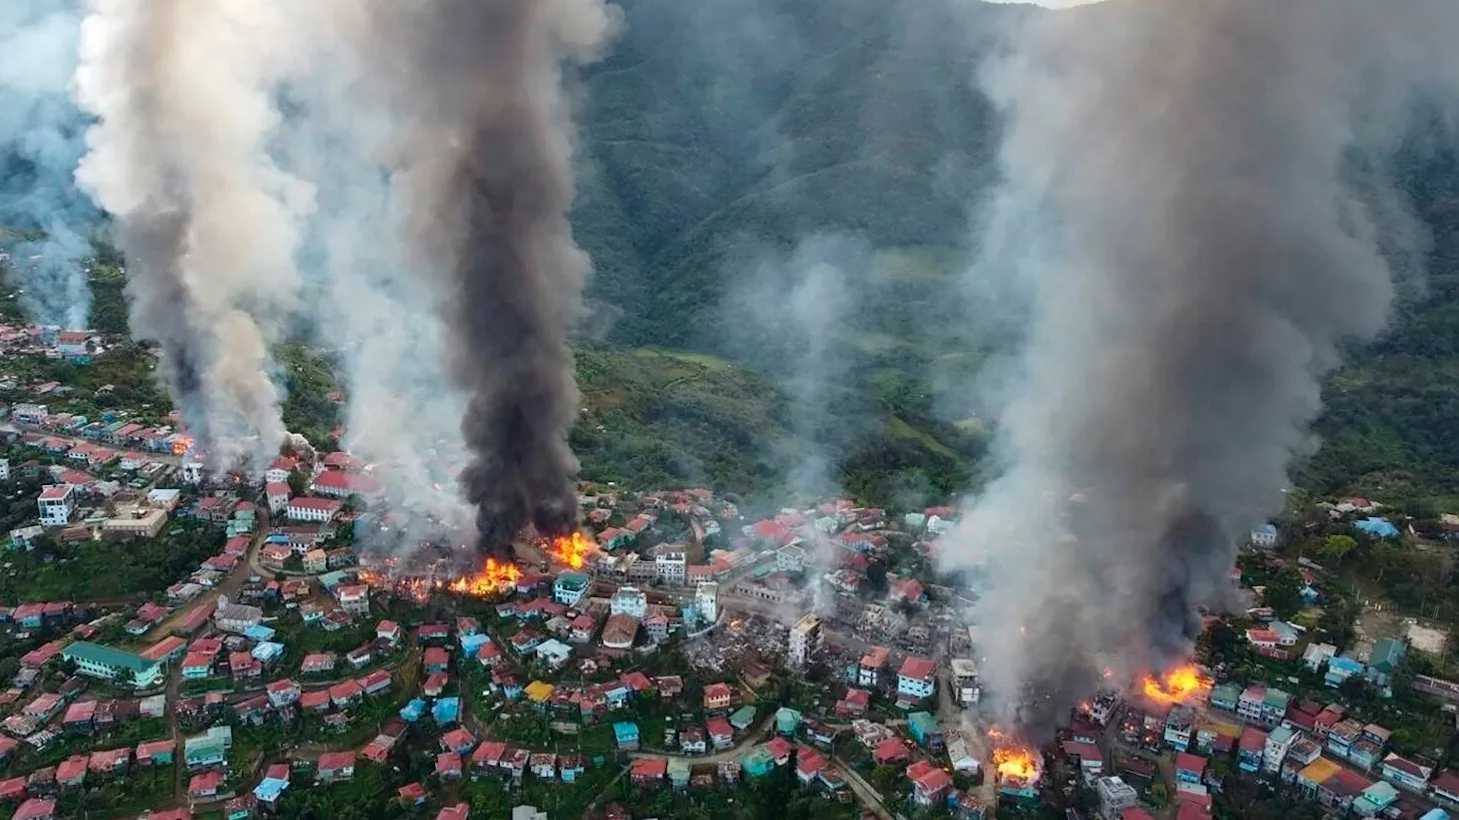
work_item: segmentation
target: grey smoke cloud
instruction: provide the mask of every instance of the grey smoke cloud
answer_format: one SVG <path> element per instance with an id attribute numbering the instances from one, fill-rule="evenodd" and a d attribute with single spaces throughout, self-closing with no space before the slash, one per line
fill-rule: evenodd
<path id="1" fill-rule="evenodd" d="M 285 435 L 269 347 L 278 337 L 297 297 L 298 275 L 294 261 L 304 220 L 314 207 L 312 187 L 280 169 L 269 154 L 269 143 L 280 123 L 274 95 L 281 81 L 305 67 L 307 50 L 283 9 L 273 3 L 91 0 L 82 27 L 74 96 L 97 121 L 86 133 L 87 150 L 75 178 L 114 219 L 115 235 L 129 265 L 127 292 L 134 336 L 159 344 L 161 372 L 182 415 L 217 469 L 245 462 L 257 467 L 276 452 Z"/>
<path id="2" fill-rule="evenodd" d="M 438 300 L 447 378 L 466 399 L 460 427 L 468 461 L 459 478 L 465 498 L 474 508 L 480 547 L 498 549 L 529 523 L 547 535 L 565 532 L 576 526 L 575 460 L 566 441 L 579 405 L 566 333 L 579 311 L 589 259 L 574 243 L 566 215 L 573 198 L 571 105 L 563 74 L 563 65 L 596 59 L 619 22 L 616 8 L 599 0 L 537 0 L 482 4 L 463 0 L 419 6 L 388 5 L 356 19 L 350 34 L 361 53 L 376 61 L 374 92 L 396 119 L 392 148 L 385 159 L 400 208 L 408 263 Z"/>
<path id="3" fill-rule="evenodd" d="M 88 121 L 68 97 L 68 88 L 75 65 L 80 16 L 75 0 L 17 0 L 0 6 L 0 52 L 7 56 L 0 66 L 0 227 L 39 232 L 39 238 L 9 246 L 16 283 L 23 289 L 22 308 L 36 322 L 74 328 L 86 327 L 90 309 L 90 293 L 83 261 L 91 252 L 89 233 L 99 216 L 83 192 L 78 191 L 71 177 L 84 150 L 83 136 Z"/>
<path id="4" fill-rule="evenodd" d="M 976 609 L 986 682 L 1003 717 L 1035 736 L 1050 732 L 1057 715 L 1103 682 L 1106 669 L 1119 683 L 1187 656 L 1197 627 L 1197 607 L 1221 604 L 1239 535 L 1280 508 L 1289 460 L 1310 444 L 1308 425 L 1320 408 L 1320 377 L 1338 364 L 1343 341 L 1370 337 L 1384 327 L 1392 294 L 1389 264 L 1380 252 L 1374 213 L 1391 223 L 1399 197 L 1380 179 L 1356 189 L 1347 173 L 1354 150 L 1382 163 L 1403 131 L 1411 92 L 1434 83 L 1452 89 L 1459 65 L 1450 46 L 1459 29 L 1459 6 L 1441 2 L 1404 3 L 1216 0 L 1196 3 L 1109 3 L 1075 11 L 1023 15 L 999 56 L 985 64 L 979 82 L 1007 114 L 1001 161 L 1005 178 L 982 240 L 982 259 L 969 275 L 1013 277 L 1027 287 L 1034 310 L 1019 370 L 999 419 L 1005 472 L 970 503 L 962 525 L 941 554 L 950 565 L 986 564 L 990 581 Z"/>

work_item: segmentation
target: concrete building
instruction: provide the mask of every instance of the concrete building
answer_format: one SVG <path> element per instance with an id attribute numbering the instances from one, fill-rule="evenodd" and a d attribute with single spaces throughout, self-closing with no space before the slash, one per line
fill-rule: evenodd
<path id="1" fill-rule="evenodd" d="M 1099 816 L 1104 820 L 1118 820 L 1122 817 L 1124 810 L 1135 806 L 1138 802 L 1138 794 L 1134 788 L 1118 777 L 1104 777 L 1095 782 L 1099 801 Z"/>
<path id="2" fill-rule="evenodd" d="M 104 645 L 78 640 L 68 645 L 61 653 L 63 658 L 75 663 L 80 674 L 101 679 L 118 681 L 124 684 L 136 684 L 142 687 L 151 686 L 161 679 L 162 662 L 158 660 L 147 660 L 136 654 Z"/>
<path id="3" fill-rule="evenodd" d="M 708 623 L 714 623 L 718 616 L 718 582 L 706 582 L 699 586 L 695 594 L 695 606 L 701 618 Z"/>
<path id="4" fill-rule="evenodd" d="M 641 621 L 647 608 L 647 602 L 646 595 L 639 589 L 629 586 L 623 586 L 615 593 L 610 602 L 611 614 L 616 615 L 624 614 Z"/>
<path id="5" fill-rule="evenodd" d="M 577 605 L 587 593 L 591 585 L 591 578 L 584 573 L 576 572 L 562 572 L 554 582 L 553 591 L 554 599 L 565 606 L 572 607 Z"/>
<path id="6" fill-rule="evenodd" d="M 962 658 L 955 658 L 950 661 L 954 688 L 953 695 L 958 704 L 966 708 L 976 704 L 979 699 L 980 691 L 976 664 L 972 659 Z"/>
<path id="7" fill-rule="evenodd" d="M 678 550 L 665 550 L 658 553 L 655 557 L 656 574 L 659 580 L 670 586 L 683 586 L 686 581 L 686 569 L 687 565 L 685 552 Z"/>
<path id="8" fill-rule="evenodd" d="M 168 517 L 165 510 L 134 507 L 127 510 L 119 510 L 117 515 L 105 521 L 102 528 L 104 534 L 120 538 L 154 538 L 158 536 L 167 523 Z"/>
<path id="9" fill-rule="evenodd" d="M 38 507 L 41 524 L 45 526 L 66 526 L 76 509 L 76 495 L 75 488 L 68 484 L 45 486 L 38 497 Z"/>
<path id="10" fill-rule="evenodd" d="M 790 631 L 789 636 L 788 659 L 791 666 L 797 668 L 803 668 L 819 646 L 821 635 L 821 619 L 814 615 L 808 614 L 800 619 Z"/>
<path id="11" fill-rule="evenodd" d="M 304 496 L 292 499 L 289 503 L 287 509 L 287 517 L 293 521 L 306 521 L 327 522 L 332 520 L 340 511 L 343 505 L 338 500 Z"/>

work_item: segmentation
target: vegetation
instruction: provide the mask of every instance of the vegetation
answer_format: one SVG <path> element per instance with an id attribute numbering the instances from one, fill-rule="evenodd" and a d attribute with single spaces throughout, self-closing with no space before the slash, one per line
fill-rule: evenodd
<path id="1" fill-rule="evenodd" d="M 74 544 L 59 544 L 48 538 L 38 539 L 33 550 L 6 552 L 0 582 L 0 601 L 106 600 L 129 596 L 151 595 L 189 575 L 200 562 L 221 550 L 223 535 L 220 530 L 184 519 L 172 521 L 157 539 L 125 542 L 86 541 Z M 119 552 L 126 557 L 118 561 Z"/>

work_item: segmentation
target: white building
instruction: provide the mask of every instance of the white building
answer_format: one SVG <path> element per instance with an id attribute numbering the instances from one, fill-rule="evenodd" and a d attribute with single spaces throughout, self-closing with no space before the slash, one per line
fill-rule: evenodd
<path id="1" fill-rule="evenodd" d="M 230 604 L 226 596 L 220 596 L 214 615 L 215 624 L 222 631 L 240 634 L 248 629 L 261 623 L 263 615 L 262 610 L 253 606 L 237 604 Z"/>
<path id="2" fill-rule="evenodd" d="M 0 458 L 0 481 L 6 481 L 10 480 L 10 467 L 8 458 Z"/>
<path id="3" fill-rule="evenodd" d="M 1250 534 L 1250 541 L 1252 546 L 1263 549 L 1270 549 L 1276 546 L 1278 538 L 1278 529 L 1273 525 L 1269 523 L 1261 527 L 1253 529 Z"/>
<path id="4" fill-rule="evenodd" d="M 290 500 L 287 510 L 287 517 L 294 521 L 304 521 L 327 522 L 331 520 L 338 514 L 342 507 L 342 502 L 336 500 L 304 496 Z"/>
<path id="5" fill-rule="evenodd" d="M 21 423 L 34 425 L 40 423 L 49 415 L 47 406 L 42 404 L 18 403 L 12 406 L 12 418 Z"/>
<path id="6" fill-rule="evenodd" d="M 623 586 L 615 593 L 610 602 L 610 610 L 613 615 L 624 614 L 640 620 L 643 618 L 647 605 L 646 595 L 639 589 L 629 586 Z"/>
<path id="7" fill-rule="evenodd" d="M 65 526 L 69 521 L 76 508 L 76 497 L 75 488 L 68 484 L 45 486 L 37 499 L 41 523 L 45 526 Z"/>
<path id="8" fill-rule="evenodd" d="M 266 486 L 265 493 L 268 506 L 271 514 L 277 514 L 285 512 L 288 508 L 291 492 L 288 484 L 281 482 L 268 482 Z"/>
<path id="9" fill-rule="evenodd" d="M 1278 726 L 1269 733 L 1266 738 L 1263 751 L 1263 771 L 1269 774 L 1278 772 L 1293 743 L 1299 738 L 1300 734 L 1287 726 Z"/>
<path id="10" fill-rule="evenodd" d="M 188 460 L 181 463 L 181 477 L 184 482 L 192 484 L 201 484 L 205 473 L 205 466 L 203 462 L 198 460 Z"/>
<path id="11" fill-rule="evenodd" d="M 904 661 L 898 672 L 898 698 L 916 701 L 931 697 L 936 689 L 936 663 L 931 659 L 909 656 Z"/>
<path id="12" fill-rule="evenodd" d="M 699 586 L 695 594 L 695 605 L 702 619 L 709 623 L 716 622 L 718 615 L 718 584 L 714 582 L 706 582 Z"/>
<path id="13" fill-rule="evenodd" d="M 339 604 L 342 609 L 353 614 L 369 614 L 369 605 L 368 586 L 361 584 L 342 586 L 338 588 L 337 595 Z"/>
<path id="14" fill-rule="evenodd" d="M 804 569 L 806 557 L 806 550 L 796 542 L 778 549 L 776 556 L 776 567 L 777 571 L 789 573 L 800 573 Z"/>
<path id="15" fill-rule="evenodd" d="M 950 661 L 951 670 L 953 676 L 954 696 L 957 702 L 965 708 L 978 703 L 980 692 L 976 665 L 973 660 L 964 658 L 955 658 Z"/>
<path id="16" fill-rule="evenodd" d="M 1118 820 L 1126 808 L 1134 807 L 1138 802 L 1138 792 L 1119 777 L 1104 777 L 1096 781 L 1096 788 L 1099 798 L 1099 816 L 1105 820 Z"/>
<path id="17" fill-rule="evenodd" d="M 814 615 L 808 614 L 802 617 L 789 632 L 788 660 L 791 666 L 799 668 L 805 666 L 809 658 L 819 646 L 821 634 L 821 619 Z"/>
<path id="18" fill-rule="evenodd" d="M 655 558 L 656 575 L 665 584 L 673 586 L 684 586 L 686 579 L 686 556 L 683 551 L 671 551 L 658 552 Z"/>

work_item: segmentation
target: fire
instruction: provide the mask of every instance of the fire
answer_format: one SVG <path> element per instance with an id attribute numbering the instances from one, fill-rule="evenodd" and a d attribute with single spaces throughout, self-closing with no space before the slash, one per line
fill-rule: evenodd
<path id="1" fill-rule="evenodd" d="M 1040 773 L 1037 758 L 1031 749 L 1019 746 L 1006 746 L 995 749 L 993 753 L 993 760 L 1000 781 L 1022 787 L 1030 786 L 1037 781 Z"/>
<path id="2" fill-rule="evenodd" d="M 1143 680 L 1143 691 L 1146 696 L 1157 703 L 1166 704 L 1184 703 L 1201 695 L 1211 687 L 1211 681 L 1202 675 L 1193 664 L 1185 664 L 1166 672 L 1162 680 L 1148 674 Z"/>
<path id="3" fill-rule="evenodd" d="M 553 539 L 551 547 L 552 557 L 559 562 L 573 569 L 581 569 L 589 555 L 596 550 L 596 546 L 580 531 L 575 531 L 569 536 L 561 536 Z"/>
<path id="4" fill-rule="evenodd" d="M 192 447 L 194 443 L 194 438 L 180 434 L 173 439 L 172 449 L 173 455 L 178 456 L 185 455 Z"/>
<path id="5" fill-rule="evenodd" d="M 489 557 L 482 568 L 473 574 L 458 578 L 446 585 L 447 591 L 479 597 L 491 596 L 514 588 L 522 575 L 522 571 L 514 564 L 509 562 L 499 562 Z"/>

